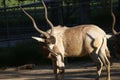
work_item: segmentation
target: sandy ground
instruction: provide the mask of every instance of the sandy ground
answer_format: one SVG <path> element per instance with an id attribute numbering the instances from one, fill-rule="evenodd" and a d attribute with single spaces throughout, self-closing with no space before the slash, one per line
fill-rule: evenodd
<path id="1" fill-rule="evenodd" d="M 44 65 L 43 67 L 43 65 L 39 67 L 34 68 L 36 69 L 28 70 L 23 70 L 15 71 L 14 68 L 9 68 L 5 70 L 0 70 L 0 80 L 54 80 L 54 74 L 53 76 L 52 66 L 50 65 Z M 66 65 L 65 76 L 65 80 L 95 80 L 96 74 L 96 68 L 93 62 L 92 64 L 90 63 L 80 62 L 82 63 L 71 63 Z M 120 80 L 120 62 L 114 62 L 112 66 L 111 67 L 111 80 Z M 106 70 L 104 67 L 102 73 L 100 80 L 105 80 L 106 78 Z"/>

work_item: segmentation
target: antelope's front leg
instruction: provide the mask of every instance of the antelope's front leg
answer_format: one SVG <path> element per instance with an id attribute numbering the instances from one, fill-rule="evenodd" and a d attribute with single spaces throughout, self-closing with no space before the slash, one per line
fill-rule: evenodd
<path id="1" fill-rule="evenodd" d="M 59 53 L 56 57 L 56 61 L 57 67 L 59 71 L 59 74 L 60 80 L 64 80 L 64 75 L 65 69 L 64 68 L 65 66 L 64 61 L 64 57 L 60 54 Z"/>
<path id="2" fill-rule="evenodd" d="M 63 67 L 58 67 L 55 60 L 54 62 L 53 60 L 53 68 L 55 69 L 53 69 L 55 77 L 55 80 L 64 80 L 64 76 L 65 68 Z"/>
<path id="3" fill-rule="evenodd" d="M 52 60 L 53 66 L 53 71 L 55 76 L 55 80 L 58 80 L 58 71 L 57 67 L 56 62 L 55 60 Z"/>

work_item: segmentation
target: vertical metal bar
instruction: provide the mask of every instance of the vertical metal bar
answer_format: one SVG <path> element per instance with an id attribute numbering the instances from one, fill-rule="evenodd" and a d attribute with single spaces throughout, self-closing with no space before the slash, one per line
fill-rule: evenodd
<path id="1" fill-rule="evenodd" d="M 7 41 L 8 39 L 7 43 L 7 47 L 10 47 L 9 34 L 9 30 L 8 21 L 8 17 L 6 7 L 6 0 L 3 0 L 4 8 L 4 13 L 6 21 L 5 20 L 6 25 L 7 35 Z"/>
<path id="2" fill-rule="evenodd" d="M 63 5 L 62 1 L 58 1 L 60 2 L 57 4 L 59 4 L 58 9 L 58 14 L 59 24 L 63 25 Z"/>

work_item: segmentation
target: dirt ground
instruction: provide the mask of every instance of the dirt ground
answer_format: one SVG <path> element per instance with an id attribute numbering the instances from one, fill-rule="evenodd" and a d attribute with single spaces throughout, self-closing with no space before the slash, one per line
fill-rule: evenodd
<path id="1" fill-rule="evenodd" d="M 14 68 L 9 68 L 4 70 L 0 70 L 0 80 L 54 80 L 54 74 L 53 76 L 52 66 L 50 65 L 44 65 L 43 67 L 43 65 L 39 67 L 36 66 L 34 69 L 30 70 L 23 70 L 15 71 Z M 91 63 L 81 62 L 79 63 L 70 63 L 66 65 L 65 76 L 65 80 L 95 80 L 96 74 L 96 68 L 94 64 L 95 63 Z M 120 62 L 114 62 L 112 66 L 111 67 L 111 80 L 120 80 Z M 106 78 L 106 70 L 104 67 L 102 73 L 100 80 L 105 80 Z"/>

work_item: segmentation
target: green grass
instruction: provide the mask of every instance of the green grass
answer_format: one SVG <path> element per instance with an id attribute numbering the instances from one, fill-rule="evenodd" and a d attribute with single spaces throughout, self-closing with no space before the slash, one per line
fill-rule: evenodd
<path id="1" fill-rule="evenodd" d="M 19 3 L 18 0 L 5 0 L 6 2 L 7 7 L 17 6 L 19 4 L 26 4 L 33 3 L 35 1 L 33 0 L 21 0 Z M 3 0 L 0 0 L 0 7 L 3 7 Z M 35 0 L 36 2 L 40 0 Z"/>

